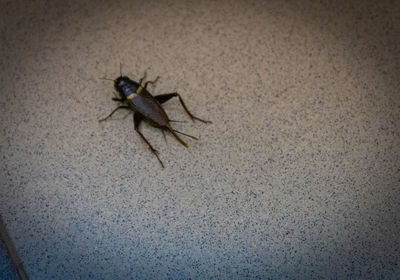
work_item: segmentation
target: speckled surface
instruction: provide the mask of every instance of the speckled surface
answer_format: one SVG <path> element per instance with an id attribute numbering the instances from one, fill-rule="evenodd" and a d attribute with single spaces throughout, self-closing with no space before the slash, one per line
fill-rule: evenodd
<path id="1" fill-rule="evenodd" d="M 1 82 L 0 143 L 0 211 L 31 279 L 105 279 L 396 279 L 400 274 L 400 118 L 399 83 L 400 6 L 397 1 L 321 1 L 242 1 L 58 1 L 1 1 L 0 78 Z M 188 139 L 189 148 L 185 149 L 170 136 L 166 145 L 160 132 L 144 124 L 142 130 L 159 152 L 166 166 L 163 170 L 134 131 L 131 116 L 126 112 L 119 112 L 110 121 L 99 124 L 97 120 L 107 115 L 114 108 L 112 83 L 97 78 L 104 76 L 116 78 L 121 61 L 124 73 L 137 79 L 146 71 L 150 79 L 160 74 L 161 80 L 151 89 L 155 94 L 179 91 L 194 114 L 214 121 L 212 125 L 188 122 L 175 124 L 175 128 L 200 137 L 199 141 Z M 170 118 L 189 119 L 175 99 L 166 105 Z"/>

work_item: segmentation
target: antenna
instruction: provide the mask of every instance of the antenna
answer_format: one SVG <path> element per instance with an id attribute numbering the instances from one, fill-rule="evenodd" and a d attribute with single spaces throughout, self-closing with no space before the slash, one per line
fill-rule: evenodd
<path id="1" fill-rule="evenodd" d="M 120 76 L 122 76 L 122 63 L 120 61 Z"/>
<path id="2" fill-rule="evenodd" d="M 114 81 L 114 80 L 109 78 L 103 77 L 98 78 L 104 80 Z"/>

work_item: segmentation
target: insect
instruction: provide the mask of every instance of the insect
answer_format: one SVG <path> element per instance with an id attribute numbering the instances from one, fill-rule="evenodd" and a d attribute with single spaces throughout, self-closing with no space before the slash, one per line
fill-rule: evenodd
<path id="1" fill-rule="evenodd" d="M 170 119 L 164 109 L 161 105 L 174 97 L 178 97 L 179 101 L 186 112 L 193 121 L 196 120 L 206 123 L 212 123 L 210 122 L 199 118 L 193 115 L 188 109 L 179 93 L 176 92 L 163 94 L 154 96 L 146 89 L 149 84 L 155 84 L 159 78 L 159 77 L 152 81 L 147 81 L 143 86 L 142 82 L 146 78 L 146 74 L 137 82 L 124 75 L 120 71 L 120 76 L 114 80 L 106 78 L 100 78 L 102 79 L 114 81 L 114 89 L 119 93 L 119 98 L 112 98 L 113 101 L 120 102 L 120 105 L 116 108 L 106 117 L 98 121 L 102 122 L 108 119 L 117 111 L 121 109 L 125 109 L 133 111 L 133 117 L 134 129 L 140 136 L 148 146 L 152 153 L 156 156 L 162 167 L 165 167 L 159 156 L 157 151 L 144 136 L 139 129 L 139 127 L 142 121 L 146 121 L 151 125 L 162 130 L 165 139 L 165 131 L 170 132 L 183 146 L 188 147 L 187 143 L 182 140 L 176 133 L 184 135 L 193 139 L 198 140 L 197 138 L 188 134 L 173 129 L 170 123 L 175 121 Z"/>

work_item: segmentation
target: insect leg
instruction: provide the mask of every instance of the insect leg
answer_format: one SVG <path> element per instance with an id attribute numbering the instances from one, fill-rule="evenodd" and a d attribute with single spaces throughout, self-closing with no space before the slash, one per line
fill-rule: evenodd
<path id="1" fill-rule="evenodd" d="M 147 88 L 147 85 L 150 84 L 154 84 L 158 81 L 159 77 L 158 75 L 157 78 L 153 81 L 147 81 L 144 86 L 144 88 Z"/>
<path id="2" fill-rule="evenodd" d="M 169 119 L 168 121 L 171 122 L 186 123 L 188 121 L 174 120 Z"/>
<path id="3" fill-rule="evenodd" d="M 172 98 L 173 97 L 178 96 L 174 93 L 169 93 L 171 94 L 163 94 L 156 96 L 154 96 L 157 101 L 161 104 L 165 103 L 166 102 Z"/>
<path id="4" fill-rule="evenodd" d="M 135 130 L 141 137 L 146 143 L 150 149 L 152 153 L 156 156 L 162 167 L 164 168 L 163 162 L 160 159 L 158 155 L 158 151 L 154 149 L 147 139 L 144 136 L 140 131 L 139 128 L 140 124 L 143 119 L 143 118 L 140 114 L 136 113 L 133 114 L 134 128 Z"/>
<path id="5" fill-rule="evenodd" d="M 115 109 L 105 118 L 99 120 L 99 122 L 105 121 L 106 120 L 111 117 L 114 113 L 120 109 L 126 109 L 130 110 L 130 107 L 128 106 L 121 106 L 123 105 L 119 106 Z"/>
<path id="6" fill-rule="evenodd" d="M 139 84 L 141 85 L 143 80 L 146 78 L 147 74 L 147 73 L 145 70 L 143 77 L 139 80 Z"/>
<path id="7" fill-rule="evenodd" d="M 164 94 L 156 96 L 155 97 L 156 100 L 162 104 L 163 103 L 167 101 L 173 97 L 178 97 L 181 104 L 186 112 L 192 120 L 196 119 L 204 123 L 211 123 L 211 121 L 203 120 L 195 116 L 189 111 L 180 95 L 176 92 L 172 93 L 166 94 Z"/>

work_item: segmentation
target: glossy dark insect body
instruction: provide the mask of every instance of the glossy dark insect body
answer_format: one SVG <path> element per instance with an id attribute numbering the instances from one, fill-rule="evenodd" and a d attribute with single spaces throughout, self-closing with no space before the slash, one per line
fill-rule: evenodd
<path id="1" fill-rule="evenodd" d="M 106 120 L 111 117 L 114 113 L 120 109 L 126 109 L 134 111 L 133 118 L 135 131 L 138 133 L 148 146 L 153 154 L 156 156 L 163 168 L 164 167 L 163 163 L 159 157 L 158 153 L 140 131 L 139 128 L 141 121 L 146 121 L 153 126 L 161 129 L 165 137 L 164 131 L 169 131 L 180 143 L 186 147 L 189 146 L 176 134 L 178 133 L 192 138 L 197 140 L 196 137 L 178 131 L 172 128 L 170 122 L 172 122 L 161 105 L 163 103 L 174 97 L 178 97 L 181 104 L 186 112 L 192 120 L 198 120 L 205 123 L 211 123 L 195 116 L 189 111 L 180 95 L 176 92 L 158 95 L 156 96 L 151 95 L 147 89 L 146 90 L 148 84 L 153 84 L 158 80 L 159 76 L 153 81 L 147 81 L 143 86 L 142 83 L 146 75 L 137 82 L 125 76 L 120 75 L 117 79 L 113 80 L 115 90 L 119 93 L 119 98 L 113 98 L 113 100 L 122 103 L 105 118 L 100 120 L 100 122 Z"/>

